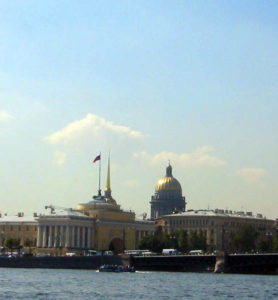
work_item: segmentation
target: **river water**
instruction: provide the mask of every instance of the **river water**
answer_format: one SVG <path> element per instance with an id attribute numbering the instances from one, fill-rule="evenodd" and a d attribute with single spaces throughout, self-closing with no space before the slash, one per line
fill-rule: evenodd
<path id="1" fill-rule="evenodd" d="M 154 272 L 118 273 L 100 273 L 93 270 L 64 270 L 42 269 L 22 269 L 0 268 L 0 299 L 93 299 L 126 299 L 130 300 L 137 299 L 248 299 L 278 299 L 278 276 L 242 275 L 218 274 L 190 273 Z"/>

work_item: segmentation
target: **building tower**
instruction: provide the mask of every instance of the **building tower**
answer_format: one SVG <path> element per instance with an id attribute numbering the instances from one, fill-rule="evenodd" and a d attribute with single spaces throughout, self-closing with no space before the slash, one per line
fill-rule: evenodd
<path id="1" fill-rule="evenodd" d="M 109 153 L 108 162 L 107 175 L 106 186 L 104 195 L 105 199 L 108 203 L 113 205 L 117 207 L 118 207 L 118 206 L 115 200 L 112 196 L 112 193 L 110 183 L 110 155 Z"/>
<path id="2" fill-rule="evenodd" d="M 173 177 L 172 172 L 172 167 L 169 162 L 169 164 L 166 169 L 166 176 L 160 179 L 157 183 L 155 190 L 155 194 L 151 198 L 150 205 L 151 203 L 151 219 L 155 219 L 161 216 L 161 215 L 165 215 L 170 214 L 175 211 L 185 211 L 186 205 L 185 197 L 182 196 L 182 189 L 180 184 L 178 180 Z"/>

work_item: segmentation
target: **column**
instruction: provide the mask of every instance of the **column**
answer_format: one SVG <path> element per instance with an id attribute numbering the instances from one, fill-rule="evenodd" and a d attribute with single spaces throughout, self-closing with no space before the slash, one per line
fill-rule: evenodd
<path id="1" fill-rule="evenodd" d="M 54 238 L 54 247 L 57 248 L 58 246 L 58 227 L 59 226 L 55 225 Z"/>
<path id="2" fill-rule="evenodd" d="M 77 248 L 80 248 L 80 226 L 77 226 Z"/>
<path id="3" fill-rule="evenodd" d="M 91 243 L 91 248 L 93 248 L 94 250 L 95 246 L 95 234 L 94 227 L 92 227 L 90 228 L 91 232 L 91 241 L 90 245 Z"/>
<path id="4" fill-rule="evenodd" d="M 48 247 L 51 248 L 53 247 L 52 240 L 52 225 L 50 225 L 49 228 L 49 236 Z"/>
<path id="5" fill-rule="evenodd" d="M 46 233 L 47 228 L 45 224 L 43 227 L 43 248 L 46 248 L 47 237 L 46 235 L 47 231 Z"/>
<path id="6" fill-rule="evenodd" d="M 90 249 L 91 247 L 90 238 L 91 240 L 91 227 L 88 227 L 87 230 L 87 248 Z"/>
<path id="7" fill-rule="evenodd" d="M 69 239 L 70 229 L 68 224 L 66 227 L 66 240 L 65 247 L 68 248 L 69 248 Z"/>
<path id="8" fill-rule="evenodd" d="M 75 226 L 72 226 L 72 232 L 71 247 L 74 248 L 75 248 Z"/>
<path id="9" fill-rule="evenodd" d="M 63 237 L 63 227 L 61 224 L 60 229 L 60 247 L 64 248 L 63 247 L 64 242 Z"/>
<path id="10" fill-rule="evenodd" d="M 86 227 L 82 227 L 82 247 L 84 250 L 85 246 L 85 233 Z"/>
<path id="11" fill-rule="evenodd" d="M 40 225 L 38 226 L 37 239 L 37 247 L 40 248 L 41 246 L 41 232 L 42 226 Z"/>

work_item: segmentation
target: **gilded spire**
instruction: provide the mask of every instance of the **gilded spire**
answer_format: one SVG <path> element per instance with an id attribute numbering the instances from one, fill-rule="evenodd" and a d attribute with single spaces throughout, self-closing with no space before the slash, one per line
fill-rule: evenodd
<path id="1" fill-rule="evenodd" d="M 108 163 L 107 176 L 106 187 L 105 191 L 105 195 L 107 198 L 111 197 L 111 193 L 110 178 L 110 154 L 109 152 Z"/>

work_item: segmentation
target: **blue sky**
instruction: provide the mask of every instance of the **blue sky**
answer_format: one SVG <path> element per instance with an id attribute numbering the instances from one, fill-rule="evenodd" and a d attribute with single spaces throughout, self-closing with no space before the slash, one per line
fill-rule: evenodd
<path id="1" fill-rule="evenodd" d="M 278 55 L 278 1 L 69 1 L 0 1 L 0 143 L 1 147 L 0 172 L 1 184 L 0 195 L 0 211 L 12 213 L 22 210 L 28 213 L 43 210 L 44 205 L 51 204 L 75 207 L 77 203 L 88 201 L 97 188 L 97 167 L 89 163 L 100 150 L 103 154 L 103 183 L 105 179 L 107 153 L 111 148 L 112 170 L 112 192 L 117 201 L 126 209 L 133 209 L 138 213 L 149 212 L 149 201 L 158 179 L 164 175 L 167 162 L 171 160 L 174 175 L 180 182 L 188 202 L 188 208 L 223 208 L 260 212 L 270 217 L 277 217 L 278 206 L 277 169 L 278 101 L 277 97 Z"/>

